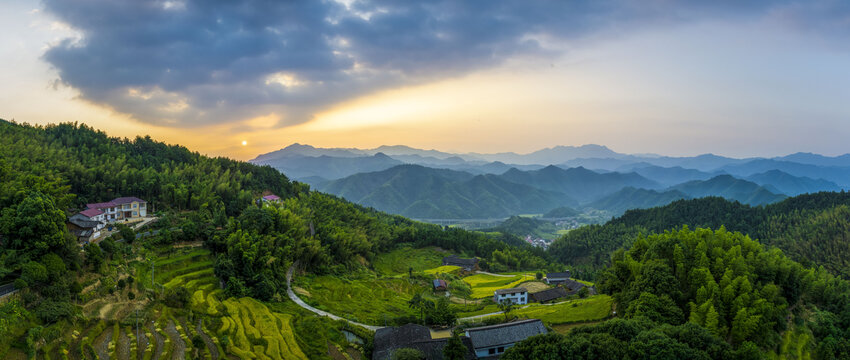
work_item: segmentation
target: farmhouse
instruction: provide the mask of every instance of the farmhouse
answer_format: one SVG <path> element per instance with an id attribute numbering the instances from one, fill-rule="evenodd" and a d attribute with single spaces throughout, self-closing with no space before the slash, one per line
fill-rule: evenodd
<path id="1" fill-rule="evenodd" d="M 69 218 L 67 225 L 69 232 L 77 238 L 78 242 L 84 243 L 89 242 L 101 236 L 100 231 L 103 227 L 103 223 L 99 221 L 88 220 L 86 217 L 79 214 L 77 214 Z"/>
<path id="2" fill-rule="evenodd" d="M 447 288 L 447 284 L 445 280 L 439 279 L 434 279 L 432 283 L 433 283 L 433 287 L 435 291 L 445 291 Z"/>
<path id="3" fill-rule="evenodd" d="M 516 343 L 538 334 L 545 334 L 547 330 L 541 321 L 537 319 L 524 320 L 495 325 L 467 329 L 465 334 L 470 340 L 476 356 L 480 358 L 499 356 Z"/>
<path id="4" fill-rule="evenodd" d="M 442 259 L 442 265 L 447 267 L 447 265 L 460 267 L 467 271 L 471 271 L 478 268 L 478 258 L 461 258 L 455 255 L 451 255 Z"/>
<path id="5" fill-rule="evenodd" d="M 494 297 L 493 299 L 495 303 L 510 302 L 514 304 L 521 305 L 527 304 L 528 300 L 528 291 L 524 288 L 521 287 L 517 288 L 513 288 L 496 290 L 494 293 Z"/>
<path id="6" fill-rule="evenodd" d="M 135 197 L 119 197 L 108 202 L 87 204 L 87 210 L 98 210 L 104 213 L 103 220 L 110 223 L 118 221 L 124 221 L 142 218 L 147 216 L 147 202 Z"/>
<path id="7" fill-rule="evenodd" d="M 562 272 L 548 273 L 546 275 L 546 280 L 547 284 L 554 285 L 556 285 L 567 280 L 569 280 L 570 276 L 571 275 L 569 271 L 564 271 L 566 272 Z"/>
<path id="8" fill-rule="evenodd" d="M 448 342 L 448 338 L 438 339 L 432 339 L 429 328 L 424 326 L 413 324 L 409 324 L 399 327 L 389 327 L 378 329 L 375 334 L 373 344 L 373 360 L 387 360 L 393 358 L 393 354 L 396 350 L 404 348 L 412 348 L 420 351 L 425 355 L 425 359 L 443 359 L 443 349 Z M 466 359 L 476 359 L 475 354 L 472 349 L 472 344 L 470 340 L 466 335 L 460 338 L 468 350 L 464 357 Z"/>
<path id="9" fill-rule="evenodd" d="M 587 286 L 580 282 L 571 279 L 567 279 L 566 281 L 560 283 L 560 285 L 569 290 L 568 295 L 577 294 L 581 289 Z M 595 287 L 588 287 L 589 295 L 596 295 L 596 291 Z"/>
<path id="10" fill-rule="evenodd" d="M 565 289 L 560 287 L 549 289 L 534 293 L 530 294 L 532 299 L 537 302 L 542 304 L 543 303 L 551 302 L 561 298 L 567 297 L 569 294 Z"/>

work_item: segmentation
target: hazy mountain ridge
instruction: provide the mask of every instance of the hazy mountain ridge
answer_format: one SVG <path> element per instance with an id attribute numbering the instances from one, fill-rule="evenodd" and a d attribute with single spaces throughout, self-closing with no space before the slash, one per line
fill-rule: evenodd
<path id="1" fill-rule="evenodd" d="M 541 213 L 560 206 L 577 204 L 575 200 L 561 193 L 543 190 L 526 185 L 510 182 L 491 174 L 477 175 L 451 170 L 437 169 L 416 165 L 401 165 L 383 171 L 357 174 L 328 183 L 319 190 L 341 196 L 351 201 L 380 210 L 416 218 L 440 219 L 451 218 L 492 218 L 505 217 L 519 213 Z"/>
<path id="2" fill-rule="evenodd" d="M 320 190 L 342 196 L 352 201 L 386 211 L 417 218 L 478 218 L 503 217 L 524 213 L 543 213 L 562 206 L 602 210 L 617 214 L 629 209 L 664 205 L 674 200 L 707 196 L 718 196 L 752 205 L 773 203 L 788 196 L 823 191 L 838 191 L 850 187 L 850 167 L 841 166 L 850 162 L 850 155 L 831 157 L 807 153 L 797 153 L 782 157 L 738 159 L 710 154 L 688 157 L 674 157 L 651 154 L 632 155 L 618 153 L 604 146 L 594 145 L 553 147 L 526 154 L 509 153 L 483 154 L 475 153 L 457 154 L 435 150 L 423 150 L 401 145 L 381 146 L 374 149 L 318 148 L 309 145 L 293 144 L 283 149 L 258 156 L 252 162 L 274 167 Z"/>

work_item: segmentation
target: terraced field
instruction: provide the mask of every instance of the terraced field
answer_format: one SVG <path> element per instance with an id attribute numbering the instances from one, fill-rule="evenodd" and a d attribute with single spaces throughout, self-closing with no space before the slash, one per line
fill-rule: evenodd
<path id="1" fill-rule="evenodd" d="M 516 287 L 525 282 L 535 280 L 535 276 L 529 275 L 497 276 L 486 274 L 477 274 L 463 278 L 463 281 L 470 285 L 472 290 L 471 295 L 472 298 L 477 299 L 492 297 L 496 290 Z"/>
<path id="2" fill-rule="evenodd" d="M 231 340 L 231 344 L 228 349 L 233 353 L 243 359 L 282 359 L 293 360 L 308 359 L 297 344 L 291 322 L 293 317 L 288 314 L 273 313 L 263 304 L 253 299 L 245 297 L 237 300 L 232 298 L 224 301 L 223 304 L 230 315 L 222 318 L 222 326 L 219 333 L 228 335 Z"/>

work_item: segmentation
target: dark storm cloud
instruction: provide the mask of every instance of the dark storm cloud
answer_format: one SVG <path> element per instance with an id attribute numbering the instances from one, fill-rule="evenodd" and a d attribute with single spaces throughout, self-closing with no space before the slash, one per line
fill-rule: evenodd
<path id="1" fill-rule="evenodd" d="M 546 37 L 562 40 L 610 29 L 626 31 L 637 26 L 684 21 L 708 14 L 766 13 L 780 5 L 755 2 L 721 1 L 694 6 L 695 2 L 605 0 L 571 1 L 355 1 L 348 6 L 332 1 L 245 1 L 44 0 L 46 10 L 81 33 L 82 39 L 68 39 L 50 48 L 43 57 L 58 70 L 62 82 L 80 90 L 84 99 L 107 106 L 146 122 L 187 126 L 243 119 L 273 112 L 284 116 L 283 125 L 307 121 L 314 112 L 337 102 L 385 88 L 433 80 L 499 64 L 516 54 L 550 56 L 558 53 L 537 40 Z M 793 19 L 808 16 L 806 12 L 781 3 Z"/>

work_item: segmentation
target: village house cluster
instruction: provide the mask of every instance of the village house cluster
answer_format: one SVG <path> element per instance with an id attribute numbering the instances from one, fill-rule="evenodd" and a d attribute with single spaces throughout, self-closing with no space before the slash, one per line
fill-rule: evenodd
<path id="1" fill-rule="evenodd" d="M 547 333 L 546 326 L 538 319 L 527 319 L 494 325 L 470 328 L 466 329 L 461 337 L 461 341 L 466 348 L 464 359 L 478 359 L 498 357 L 515 344 L 532 336 Z M 433 339 L 429 327 L 413 324 L 408 324 L 400 327 L 390 327 L 378 329 L 374 338 L 373 360 L 385 360 L 392 359 L 395 351 L 404 348 L 416 349 L 422 353 L 425 359 L 443 359 L 443 349 L 448 343 L 448 338 Z"/>
<path id="2" fill-rule="evenodd" d="M 86 209 L 75 214 L 68 219 L 68 227 L 70 232 L 82 243 L 90 242 L 101 237 L 103 229 L 111 224 L 135 221 L 147 217 L 148 211 L 147 202 L 136 197 L 119 197 L 107 202 L 95 203 L 86 204 Z"/>

